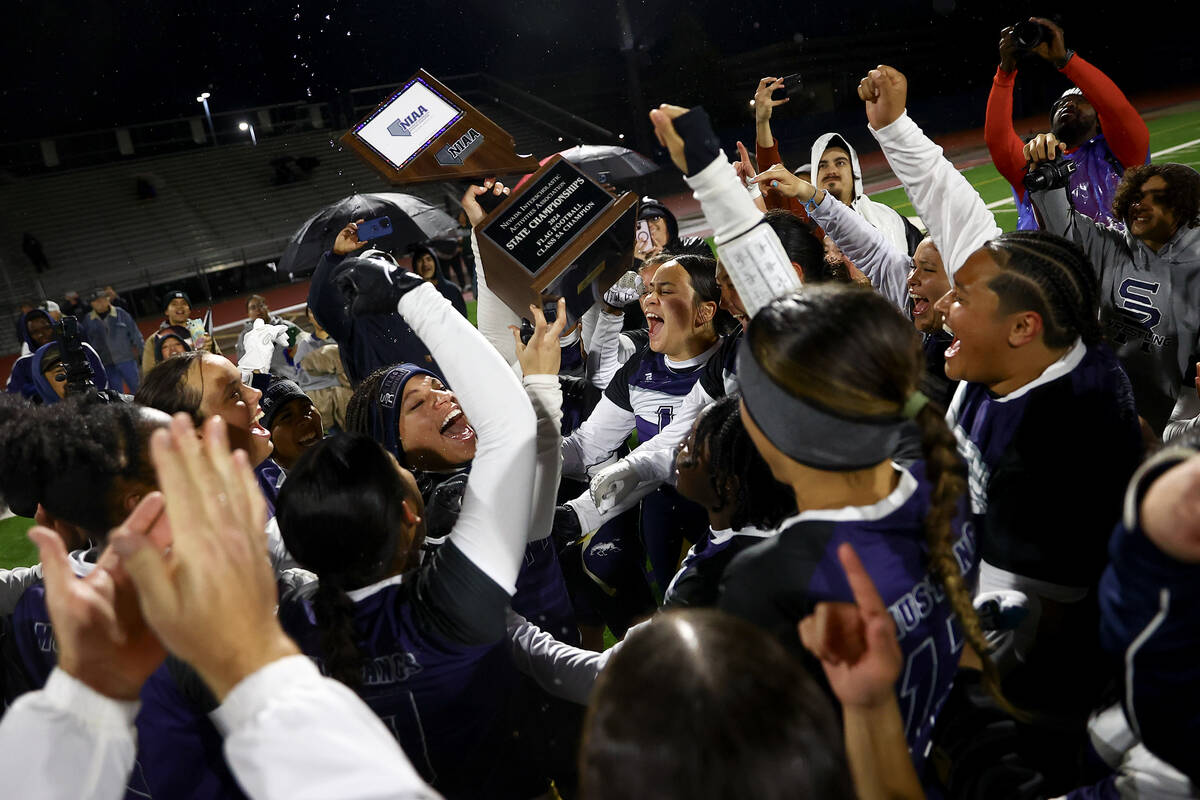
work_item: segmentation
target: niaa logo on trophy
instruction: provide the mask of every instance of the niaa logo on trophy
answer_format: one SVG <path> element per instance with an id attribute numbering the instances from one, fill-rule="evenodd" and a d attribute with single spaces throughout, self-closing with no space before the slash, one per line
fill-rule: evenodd
<path id="1" fill-rule="evenodd" d="M 425 106 L 421 105 L 410 114 L 402 118 L 398 118 L 389 125 L 387 129 L 390 134 L 394 136 L 412 136 L 411 130 L 428 112 Z"/>
<path id="2" fill-rule="evenodd" d="M 457 165 L 462 165 L 467 157 L 483 142 L 484 137 L 472 127 L 455 141 L 440 149 L 435 155 L 437 163 L 442 166 Z"/>

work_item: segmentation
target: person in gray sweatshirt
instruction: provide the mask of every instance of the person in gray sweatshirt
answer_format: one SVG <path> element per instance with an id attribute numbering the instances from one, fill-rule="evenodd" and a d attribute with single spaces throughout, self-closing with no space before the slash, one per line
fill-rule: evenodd
<path id="1" fill-rule="evenodd" d="M 1182 164 L 1162 163 L 1134 167 L 1126 172 L 1113 199 L 1114 216 L 1126 223 L 1125 232 L 1105 227 L 1073 209 L 1069 195 L 1061 188 L 1030 192 L 1043 229 L 1073 240 L 1084 248 L 1101 283 L 1100 319 L 1107 339 L 1118 356 L 1131 382 L 1139 414 L 1159 436 L 1169 422 L 1195 418 L 1200 409 L 1196 386 L 1196 364 L 1200 357 L 1200 172 Z M 1026 146 L 1026 157 L 1035 164 L 1055 157 L 1062 148 L 1051 134 L 1040 134 Z"/>

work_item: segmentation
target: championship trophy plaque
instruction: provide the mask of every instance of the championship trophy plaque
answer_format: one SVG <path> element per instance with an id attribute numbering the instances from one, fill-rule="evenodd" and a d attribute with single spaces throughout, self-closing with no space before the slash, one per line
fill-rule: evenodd
<path id="1" fill-rule="evenodd" d="M 630 192 L 615 196 L 560 155 L 554 155 L 477 226 L 476 236 L 489 288 L 517 315 L 527 317 L 530 304 L 540 306 L 554 298 L 564 297 L 570 317 L 579 319 L 632 264 L 637 197 Z"/>
<path id="2" fill-rule="evenodd" d="M 514 138 L 425 71 L 419 71 L 369 115 L 341 137 L 341 142 L 372 166 L 393 184 L 402 184 L 476 178 L 532 172 L 538 168 L 538 161 L 530 155 L 516 155 Z"/>

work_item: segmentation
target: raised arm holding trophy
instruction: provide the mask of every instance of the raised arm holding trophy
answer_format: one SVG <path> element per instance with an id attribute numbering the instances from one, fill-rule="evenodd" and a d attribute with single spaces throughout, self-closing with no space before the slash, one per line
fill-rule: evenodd
<path id="1" fill-rule="evenodd" d="M 534 173 L 477 226 L 478 243 L 491 290 L 513 311 L 523 317 L 531 304 L 553 308 L 555 299 L 564 297 L 569 315 L 577 320 L 632 264 L 636 195 L 626 192 L 618 197 L 557 154 L 540 166 L 534 157 L 516 155 L 513 137 L 426 72 L 421 70 L 342 137 L 342 141 L 392 183 L 402 184 Z"/>

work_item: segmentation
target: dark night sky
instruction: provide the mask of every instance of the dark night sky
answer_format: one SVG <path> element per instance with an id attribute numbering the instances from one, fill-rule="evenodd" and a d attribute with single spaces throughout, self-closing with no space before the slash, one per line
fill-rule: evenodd
<path id="1" fill-rule="evenodd" d="M 158 0 L 9 0 L 0 42 L 5 62 L 0 83 L 0 138 L 7 140 L 194 114 L 196 93 L 212 90 L 215 110 L 304 99 L 310 89 L 318 99 L 333 87 L 347 88 L 403 80 L 421 65 L 436 74 L 487 71 L 520 84 L 521 77 L 591 64 L 612 66 L 612 81 L 621 81 L 615 0 L 324 0 L 247 0 L 241 3 Z M 1091 55 L 1103 49 L 1110 72 L 1125 62 L 1128 81 L 1141 82 L 1159 54 L 1193 48 L 1182 2 L 1141 4 L 1140 19 L 1156 31 L 1149 37 L 1126 35 L 1116 14 L 1096 11 L 1116 4 L 1048 3 L 981 3 L 966 0 L 798 2 L 772 3 L 744 0 L 626 0 L 635 30 L 652 54 L 670 46 L 684 9 L 698 21 L 711 44 L 722 54 L 736 53 L 803 35 L 808 38 L 928 24 L 944 29 L 949 42 L 969 37 L 993 65 L 998 28 L 1034 11 L 1050 15 L 1061 9 L 1069 45 L 1085 37 Z M 1198 81 L 1194 67 L 1191 75 L 1168 74 L 1167 81 Z M 1180 23 L 1159 25 L 1175 12 Z"/>

